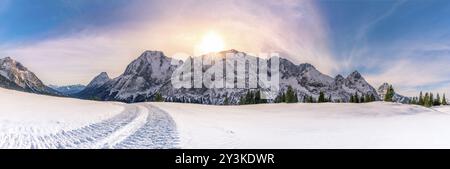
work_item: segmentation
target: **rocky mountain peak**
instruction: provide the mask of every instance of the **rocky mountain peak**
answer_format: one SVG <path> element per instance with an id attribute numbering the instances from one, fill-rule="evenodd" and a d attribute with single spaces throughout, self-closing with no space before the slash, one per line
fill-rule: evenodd
<path id="1" fill-rule="evenodd" d="M 305 70 L 317 70 L 312 64 L 308 63 L 301 63 L 303 64 L 299 64 L 299 67 Z"/>
<path id="2" fill-rule="evenodd" d="M 35 93 L 44 94 L 59 95 L 59 93 L 43 84 L 43 83 L 34 73 L 30 71 L 24 66 L 19 62 L 9 57 L 4 57 L 6 58 L 0 59 L 0 76 L 2 76 L 5 82 L 4 83 L 9 85 L 0 85 L 6 88 L 20 89 L 21 90 Z M 13 87 L 10 85 L 13 84 Z"/>
<path id="3" fill-rule="evenodd" d="M 240 52 L 234 49 L 228 49 L 230 50 L 225 50 L 217 53 L 223 54 L 232 53 L 237 54 L 235 53 L 240 53 Z"/>
<path id="4" fill-rule="evenodd" d="M 343 80 L 345 78 L 341 75 L 339 74 L 334 78 L 337 80 Z"/>
<path id="5" fill-rule="evenodd" d="M 348 78 L 351 79 L 349 78 L 354 79 L 362 79 L 362 75 L 357 71 L 355 71 L 351 73 L 347 78 Z"/>
<path id="6" fill-rule="evenodd" d="M 2 59 L 0 59 L 0 60 L 8 62 L 11 62 L 15 60 L 11 59 L 11 57 L 6 57 Z"/>
<path id="7" fill-rule="evenodd" d="M 145 59 L 157 57 L 156 58 L 164 57 L 165 56 L 163 52 L 162 51 L 146 50 L 147 51 L 143 52 L 139 58 L 141 59 L 145 58 Z"/>
<path id="8" fill-rule="evenodd" d="M 101 72 L 100 74 L 95 77 L 94 78 L 86 87 L 87 88 L 94 88 L 99 87 L 105 83 L 110 80 L 110 78 L 106 72 Z"/>

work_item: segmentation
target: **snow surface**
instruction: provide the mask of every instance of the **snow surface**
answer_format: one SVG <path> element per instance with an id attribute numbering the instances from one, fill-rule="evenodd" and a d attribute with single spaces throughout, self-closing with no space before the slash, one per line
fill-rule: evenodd
<path id="1" fill-rule="evenodd" d="M 450 114 L 450 106 L 436 106 L 438 107 L 434 107 L 432 108 L 438 111 Z"/>
<path id="2" fill-rule="evenodd" d="M 3 134 L 11 132 L 21 132 L 21 130 L 32 130 L 39 127 L 46 130 L 44 131 L 38 131 L 43 133 L 47 132 L 51 132 L 60 128 L 67 129 L 79 127 L 91 123 L 98 122 L 121 112 L 125 108 L 117 103 L 107 102 L 96 102 L 65 98 L 47 96 L 9 90 L 0 88 L 0 101 L 1 105 L 0 112 L 0 125 L 2 128 L 1 133 Z"/>
<path id="3" fill-rule="evenodd" d="M 449 114 L 417 106 L 405 105 L 392 103 L 377 102 L 365 104 L 335 104 L 331 103 L 319 104 L 277 104 L 234 106 L 219 106 L 167 103 L 150 103 L 169 113 L 176 122 L 180 136 L 180 147 L 185 148 L 450 148 L 450 118 Z M 440 109 L 450 113 L 450 107 Z"/>
<path id="4" fill-rule="evenodd" d="M 164 112 L 147 104 L 136 104 L 130 105 L 112 102 L 98 102 L 40 95 L 33 94 L 4 89 L 0 88 L 0 148 L 110 148 L 176 148 L 177 143 L 176 130 L 175 125 L 171 118 Z"/>
<path id="5" fill-rule="evenodd" d="M 237 106 L 220 106 L 172 103 L 151 103 L 125 104 L 113 102 L 99 102 L 31 94 L 0 88 L 0 148 L 132 148 L 272 148 L 450 148 L 450 106 L 444 107 L 434 107 L 430 109 L 419 106 L 380 102 L 361 104 L 328 103 L 320 104 L 268 104 Z"/>

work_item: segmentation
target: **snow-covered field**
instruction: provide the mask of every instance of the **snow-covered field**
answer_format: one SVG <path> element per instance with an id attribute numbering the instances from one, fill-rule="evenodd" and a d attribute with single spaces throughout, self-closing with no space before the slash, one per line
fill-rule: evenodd
<path id="1" fill-rule="evenodd" d="M 113 102 L 98 102 L 45 96 L 19 92 L 0 88 L 0 148 L 450 148 L 450 107 L 435 107 L 431 109 L 415 106 L 380 102 L 364 104 L 274 104 L 239 106 L 218 106 L 172 103 L 151 103 L 125 104 Z"/>
<path id="2" fill-rule="evenodd" d="M 14 91 L 0 88 L 0 148 L 175 148 L 177 142 L 175 124 L 167 114 L 147 104 L 136 104 L 130 105 L 112 102 L 97 102 L 74 99 L 45 96 Z"/>
<path id="3" fill-rule="evenodd" d="M 151 103 L 169 113 L 175 121 L 180 135 L 180 146 L 184 148 L 450 148 L 450 124 L 449 107 L 438 109 L 448 113 L 440 112 L 422 107 L 389 103 L 377 102 L 376 103 L 360 104 L 278 104 L 235 106 L 216 106 L 168 103 Z"/>

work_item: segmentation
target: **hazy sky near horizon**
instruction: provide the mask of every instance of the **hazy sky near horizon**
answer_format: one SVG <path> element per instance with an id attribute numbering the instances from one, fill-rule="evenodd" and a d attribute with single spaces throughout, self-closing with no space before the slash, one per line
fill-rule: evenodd
<path id="1" fill-rule="evenodd" d="M 221 35 L 225 43 L 225 48 L 255 53 L 277 51 L 296 63 L 310 62 L 320 71 L 331 76 L 339 74 L 346 75 L 357 69 L 376 88 L 384 82 L 392 83 L 399 93 L 412 96 L 421 90 L 450 93 L 450 18 L 450 2 L 441 0 L 405 0 L 401 1 L 387 0 L 321 0 L 317 1 L 277 0 L 105 0 L 0 0 L 0 57 L 10 56 L 19 61 L 36 73 L 47 84 L 67 85 L 79 83 L 86 84 L 97 74 L 106 70 L 113 78 L 120 75 L 128 64 L 146 50 L 162 50 L 169 56 L 179 52 L 192 54 L 195 46 L 207 32 L 214 31 Z"/>

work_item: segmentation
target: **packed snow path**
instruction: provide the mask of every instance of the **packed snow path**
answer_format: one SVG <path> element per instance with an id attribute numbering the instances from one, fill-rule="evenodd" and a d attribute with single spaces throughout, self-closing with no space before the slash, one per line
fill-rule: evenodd
<path id="1" fill-rule="evenodd" d="M 42 135 L 33 132 L 33 129 L 23 129 L 27 132 L 8 133 L 10 134 L 0 133 L 0 148 L 29 148 L 33 149 L 40 148 L 50 148 L 54 149 L 59 148 L 135 148 L 156 148 L 160 149 L 171 148 L 177 148 L 179 138 L 178 137 L 175 123 L 167 113 L 153 106 L 146 104 L 134 104 L 132 105 L 125 105 L 125 110 L 119 114 L 111 118 L 98 123 L 91 124 L 77 129 L 66 131 L 62 131 L 54 134 Z"/>

